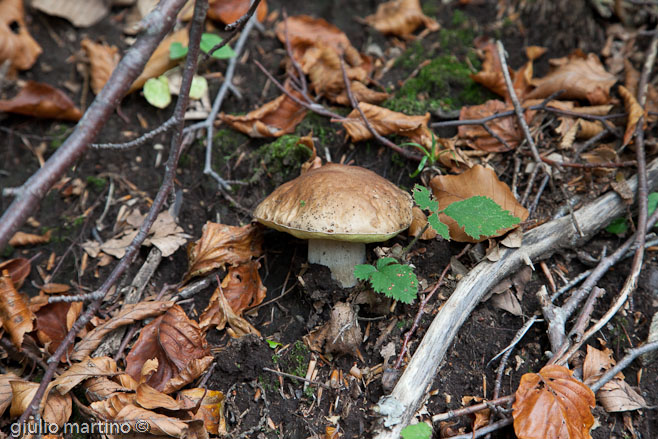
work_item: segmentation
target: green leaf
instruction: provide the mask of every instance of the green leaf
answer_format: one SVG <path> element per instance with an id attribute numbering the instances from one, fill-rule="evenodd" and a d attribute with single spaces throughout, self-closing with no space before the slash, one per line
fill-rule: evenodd
<path id="1" fill-rule="evenodd" d="M 613 234 L 622 235 L 626 233 L 628 229 L 628 224 L 625 218 L 621 217 L 622 218 L 617 218 L 611 221 L 611 223 L 606 227 L 606 231 Z"/>
<path id="2" fill-rule="evenodd" d="M 277 342 L 272 340 L 266 339 L 266 343 L 268 344 L 270 348 L 275 349 L 278 347 L 283 346 L 281 343 Z"/>
<path id="3" fill-rule="evenodd" d="M 165 76 L 161 76 L 158 78 L 151 78 L 146 81 L 143 87 L 143 92 L 146 99 L 151 105 L 161 109 L 166 108 L 171 102 L 171 97 L 168 80 Z"/>
<path id="4" fill-rule="evenodd" d="M 169 51 L 169 55 L 170 59 L 174 60 L 182 58 L 186 56 L 188 52 L 188 48 L 184 46 L 179 42 L 175 42 L 170 45 Z"/>
<path id="5" fill-rule="evenodd" d="M 401 432 L 401 437 L 404 439 L 430 439 L 432 432 L 432 428 L 427 424 L 423 422 L 419 422 L 418 424 L 406 426 Z"/>
<path id="6" fill-rule="evenodd" d="M 430 192 L 426 187 L 416 184 L 412 191 L 414 200 L 419 207 L 424 210 L 429 210 L 433 212 L 437 211 L 439 206 L 438 202 L 432 199 L 432 196 Z"/>
<path id="7" fill-rule="evenodd" d="M 404 303 L 411 303 L 416 297 L 418 289 L 418 281 L 416 276 L 410 266 L 397 263 L 394 258 L 380 258 L 377 262 L 377 267 L 365 264 L 356 266 L 354 272 L 355 277 L 361 280 L 369 280 L 374 290 L 387 296 Z"/>
<path id="8" fill-rule="evenodd" d="M 222 42 L 222 38 L 215 34 L 208 33 L 204 33 L 202 36 L 200 46 L 201 50 L 205 53 L 209 53 L 212 49 L 214 47 Z M 213 52 L 211 56 L 218 59 L 226 59 L 234 57 L 236 55 L 232 48 L 227 45 Z"/>
<path id="9" fill-rule="evenodd" d="M 428 222 L 433 229 L 441 236 L 446 240 L 450 240 L 449 229 L 447 225 L 441 222 L 437 212 L 435 212 L 427 218 Z"/>
<path id="10" fill-rule="evenodd" d="M 648 197 L 648 215 L 654 214 L 653 213 L 658 205 L 658 192 L 652 192 Z"/>
<path id="11" fill-rule="evenodd" d="M 480 196 L 476 196 L 450 204 L 443 212 L 447 215 L 456 220 L 459 226 L 464 228 L 465 233 L 476 239 L 480 239 L 480 236 L 494 236 L 499 230 L 513 226 L 519 223 L 520 219 L 514 216 L 509 212 L 504 210 L 495 202 L 488 197 Z"/>
<path id="12" fill-rule="evenodd" d="M 417 168 L 413 173 L 409 175 L 411 179 L 412 178 L 415 178 L 424 168 L 426 164 L 428 159 L 428 155 L 424 155 L 419 164 Z"/>
<path id="13" fill-rule="evenodd" d="M 192 81 L 189 94 L 190 98 L 197 100 L 202 98 L 208 89 L 208 84 L 206 79 L 201 76 L 195 75 Z"/>

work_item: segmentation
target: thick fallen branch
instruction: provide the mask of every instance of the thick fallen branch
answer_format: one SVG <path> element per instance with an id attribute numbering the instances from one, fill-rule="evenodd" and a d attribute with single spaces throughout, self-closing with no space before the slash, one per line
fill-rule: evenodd
<path id="1" fill-rule="evenodd" d="M 403 374 L 391 394 L 380 399 L 376 408 L 381 417 L 375 436 L 378 439 L 387 439 L 398 438 L 403 427 L 407 425 L 418 409 L 441 364 L 448 349 L 461 326 L 475 307 L 492 287 L 511 274 L 524 264 L 535 259 L 543 259 L 548 257 L 559 248 L 581 246 L 610 221 L 626 212 L 626 206 L 616 193 L 610 192 L 575 212 L 575 216 L 584 236 L 581 237 L 573 225 L 571 218 L 567 216 L 551 221 L 524 234 L 522 247 L 518 249 L 508 249 L 504 251 L 501 258 L 496 262 L 483 261 L 474 268 L 460 281 L 455 290 L 436 316 Z M 647 168 L 647 182 L 650 191 L 658 189 L 658 160 L 654 160 Z M 637 189 L 637 177 L 634 177 L 627 182 L 633 192 Z"/>

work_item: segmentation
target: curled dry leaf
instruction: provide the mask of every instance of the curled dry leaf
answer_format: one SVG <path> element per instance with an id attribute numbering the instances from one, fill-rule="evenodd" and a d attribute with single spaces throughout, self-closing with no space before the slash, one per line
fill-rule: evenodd
<path id="1" fill-rule="evenodd" d="M 82 302 L 57 302 L 50 303 L 42 307 L 35 313 L 36 317 L 36 322 L 37 338 L 50 354 L 54 353 L 62 342 L 75 322 L 82 309 Z M 66 361 L 74 346 L 70 345 L 66 353 L 62 355 L 61 361 Z"/>
<path id="2" fill-rule="evenodd" d="M 427 125 L 430 118 L 429 112 L 422 116 L 411 116 L 366 103 L 360 103 L 359 106 L 363 111 L 370 124 L 379 134 L 384 135 L 396 134 L 406 137 L 430 150 L 432 143 L 432 135 Z M 373 137 L 364 122 L 358 110 L 354 109 L 342 123 L 353 142 L 357 142 L 370 139 Z"/>
<path id="3" fill-rule="evenodd" d="M 389 98 L 389 94 L 384 92 L 378 92 L 370 89 L 360 81 L 353 80 L 350 87 L 353 95 L 357 102 L 363 102 L 371 104 L 380 104 Z M 334 101 L 340 105 L 351 106 L 351 103 L 345 89 L 335 97 Z"/>
<path id="4" fill-rule="evenodd" d="M 505 81 L 500 60 L 497 49 L 496 44 L 488 39 L 483 40 L 476 40 L 476 46 L 483 54 L 483 59 L 481 71 L 470 76 L 474 81 L 481 84 L 500 96 L 504 98 L 507 103 L 511 102 L 508 89 Z M 530 84 L 533 74 L 532 59 L 517 71 L 510 68 L 509 71 L 513 86 L 518 98 L 523 101 L 526 95 L 531 88 Z"/>
<path id="5" fill-rule="evenodd" d="M 259 257 L 262 252 L 262 239 L 261 230 L 258 226 L 250 224 L 240 227 L 208 222 L 204 225 L 201 239 L 189 245 L 188 250 L 189 268 L 184 280 L 197 276 L 226 265 L 237 265 L 247 262 L 253 257 Z"/>
<path id="6" fill-rule="evenodd" d="M 363 337 L 362 332 L 357 320 L 355 311 L 350 304 L 342 302 L 338 302 L 334 306 L 331 312 L 330 320 L 321 327 L 304 337 L 305 340 L 311 349 L 320 352 L 343 354 L 347 354 L 361 357 L 359 349 Z"/>
<path id="7" fill-rule="evenodd" d="M 249 322 L 233 311 L 231 305 L 225 296 L 221 287 L 218 287 L 211 298 L 208 306 L 200 318 L 200 325 L 206 332 L 210 327 L 214 327 L 219 330 L 224 329 L 228 323 L 230 331 L 226 330 L 232 337 L 241 337 L 248 334 L 254 334 L 260 337 L 260 332 L 249 323 Z"/>
<path id="8" fill-rule="evenodd" d="M 23 0 L 0 0 L 0 65 L 6 60 L 10 60 L 10 68 L 13 70 L 26 70 L 32 67 L 38 57 L 42 53 L 42 49 L 39 45 L 32 37 L 27 30 L 24 19 L 24 11 Z"/>
<path id="9" fill-rule="evenodd" d="M 84 381 L 84 386 L 85 395 L 89 401 L 99 401 L 108 399 L 113 393 L 120 392 L 129 392 L 132 390 L 112 380 L 107 377 L 102 376 L 98 377 L 91 377 Z"/>
<path id="10" fill-rule="evenodd" d="M 47 391 L 47 397 L 43 398 L 40 407 L 40 412 L 44 421 L 55 424 L 61 427 L 70 417 L 72 410 L 72 400 L 70 395 L 61 395 L 57 392 Z M 10 383 L 13 396 L 11 401 L 10 416 L 15 417 L 20 416 L 31 402 L 39 387 L 39 383 L 23 381 L 24 380 L 11 380 Z"/>
<path id="11" fill-rule="evenodd" d="M 32 0 L 31 5 L 36 9 L 47 14 L 63 18 L 67 20 L 77 27 L 88 27 L 97 23 L 110 12 L 110 2 L 103 0 L 90 0 L 80 1 L 58 0 Z"/>
<path id="12" fill-rule="evenodd" d="M 184 409 L 184 406 L 168 395 L 157 390 L 145 383 L 141 383 L 138 387 L 135 394 L 135 403 L 140 406 L 146 409 L 151 410 L 157 409 L 176 410 Z"/>
<path id="13" fill-rule="evenodd" d="M 192 389 L 186 389 L 179 392 L 177 398 L 180 401 L 185 401 L 185 404 L 192 403 L 193 407 L 199 405 L 199 410 L 193 415 L 195 419 L 202 419 L 208 433 L 221 436 L 226 434 L 226 421 L 224 415 L 224 404 L 225 396 L 221 391 L 199 388 Z"/>
<path id="14" fill-rule="evenodd" d="M 126 372 L 137 381 L 140 376 L 142 367 L 146 361 L 154 358 L 158 360 L 158 368 L 149 378 L 146 382 L 155 389 L 160 390 L 164 389 L 169 380 L 178 376 L 193 360 L 200 359 L 207 356 L 209 351 L 205 338 L 196 322 L 188 318 L 180 306 L 175 305 L 164 314 L 143 328 L 138 339 L 126 357 Z"/>
<path id="15" fill-rule="evenodd" d="M 425 214 L 421 209 L 416 206 L 414 206 L 412 210 L 412 221 L 407 231 L 408 235 L 414 237 L 421 233 L 428 223 L 427 218 Z M 437 232 L 431 227 L 427 227 L 427 228 L 422 234 L 419 239 L 424 240 L 429 240 L 433 239 L 437 236 Z"/>
<path id="16" fill-rule="evenodd" d="M 558 439 L 591 439 L 589 431 L 595 421 L 591 411 L 595 404 L 594 394 L 586 385 L 572 377 L 572 372 L 562 366 L 554 365 L 544 366 L 538 373 L 528 373 L 523 375 L 516 393 L 516 399 L 513 405 L 514 431 L 519 439 L 553 438 Z"/>
<path id="17" fill-rule="evenodd" d="M 200 377 L 210 366 L 214 360 L 214 358 L 211 354 L 204 357 L 195 359 L 188 362 L 183 370 L 179 374 L 168 381 L 162 391 L 167 394 L 175 392 Z"/>
<path id="18" fill-rule="evenodd" d="M 46 84 L 33 81 L 27 81 L 24 87 L 12 99 L 6 100 L 0 100 L 0 112 L 6 112 L 36 117 L 57 119 L 73 121 L 77 121 L 82 117 L 82 113 L 75 106 L 69 97 L 60 90 Z"/>
<path id="19" fill-rule="evenodd" d="M 31 265 L 29 260 L 25 258 L 14 258 L 1 263 L 0 264 L 0 273 L 7 271 L 9 276 L 14 284 L 15 288 L 20 288 L 25 280 L 29 274 L 31 270 Z"/>
<path id="20" fill-rule="evenodd" d="M 637 89 L 640 77 L 640 73 L 636 70 L 628 59 L 624 59 L 625 86 L 633 96 L 637 96 Z M 645 107 L 648 113 L 647 118 L 650 122 L 654 122 L 658 117 L 654 114 L 650 113 L 658 113 L 658 89 L 652 84 L 648 84 L 646 95 L 646 103 Z"/>
<path id="21" fill-rule="evenodd" d="M 62 395 L 66 394 L 72 390 L 75 386 L 88 379 L 96 377 L 111 377 L 118 374 L 116 362 L 111 357 L 99 357 L 93 358 L 87 357 L 82 361 L 71 365 L 54 380 L 50 385 Z"/>
<path id="22" fill-rule="evenodd" d="M 10 372 L 11 373 L 0 374 L 0 416 L 2 416 L 11 403 L 13 395 L 10 382 L 21 379 L 18 376 Z"/>
<path id="23" fill-rule="evenodd" d="M 220 21 L 226 24 L 231 24 L 248 12 L 250 5 L 250 0 L 210 0 L 207 14 L 209 18 L 216 21 Z M 259 21 L 262 22 L 266 19 L 268 9 L 266 0 L 261 0 L 261 1 L 256 10 L 256 16 Z"/>
<path id="24" fill-rule="evenodd" d="M 565 90 L 559 97 L 565 99 L 586 99 L 592 104 L 607 104 L 610 100 L 610 88 L 616 83 L 616 77 L 605 70 L 597 55 L 591 53 L 586 55 L 581 52 L 575 52 L 565 59 L 551 60 L 560 64 L 560 65 L 543 78 L 534 79 L 530 82 L 537 87 L 525 97 L 530 99 L 535 98 L 543 99 L 560 90 Z"/>
<path id="25" fill-rule="evenodd" d="M 497 203 L 502 209 L 508 211 L 523 222 L 528 216 L 528 211 L 518 203 L 507 184 L 499 180 L 494 171 L 481 165 L 477 165 L 459 175 L 446 175 L 434 177 L 429 183 L 434 196 L 438 202 L 440 209 L 444 209 L 455 201 L 459 201 L 476 196 L 485 196 Z M 451 239 L 460 242 L 478 242 L 466 234 L 456 221 L 442 213 L 439 219 L 448 226 Z M 500 236 L 511 229 L 502 229 L 495 235 L 490 237 Z M 487 239 L 485 236 L 480 241 Z"/>
<path id="26" fill-rule="evenodd" d="M 110 46 L 106 44 L 96 43 L 86 38 L 81 41 L 81 46 L 85 51 L 89 60 L 91 68 L 90 70 L 91 76 L 91 87 L 95 95 L 99 93 L 111 75 L 119 60 L 118 48 L 115 46 Z"/>
<path id="27" fill-rule="evenodd" d="M 307 110 L 299 105 L 285 94 L 284 94 L 245 115 L 237 116 L 220 113 L 219 118 L 231 127 L 252 137 L 279 137 L 285 134 L 294 132 L 295 128 L 306 116 Z M 294 96 L 301 99 L 301 94 L 293 90 L 289 92 Z"/>
<path id="28" fill-rule="evenodd" d="M 243 264 L 236 266 L 230 267 L 228 272 L 221 284 L 221 289 L 224 296 L 233 311 L 240 317 L 245 309 L 260 304 L 265 298 L 267 289 L 262 283 L 258 270 L 260 263 L 251 260 Z M 213 315 L 220 312 L 220 307 L 219 300 L 220 290 L 218 287 L 211 298 L 208 306 L 200 318 L 200 323 L 201 327 L 208 326 L 205 322 L 213 320 Z"/>
<path id="29" fill-rule="evenodd" d="M 128 304 L 123 307 L 119 314 L 88 332 L 82 340 L 75 345 L 74 351 L 69 358 L 74 361 L 81 361 L 90 354 L 101 344 L 105 336 L 114 330 L 122 326 L 128 325 L 141 320 L 158 316 L 162 314 L 172 307 L 174 303 L 170 301 L 151 301 L 149 302 L 139 302 L 135 304 Z"/>
<path id="30" fill-rule="evenodd" d="M 17 291 L 7 270 L 3 270 L 0 279 L 0 321 L 3 327 L 10 335 L 13 344 L 20 352 L 23 341 L 24 334 L 33 331 L 33 320 L 36 318 L 29 308 L 23 296 Z"/>
<path id="31" fill-rule="evenodd" d="M 149 435 L 164 435 L 176 438 L 184 438 L 188 437 L 189 426 L 186 423 L 176 418 L 164 415 L 148 410 L 142 408 L 132 404 L 128 404 L 121 409 L 112 420 L 119 422 L 124 422 L 129 423 L 135 432 L 143 432 L 142 425 L 148 425 L 148 431 Z"/>
<path id="32" fill-rule="evenodd" d="M 635 97 L 627 88 L 620 84 L 619 88 L 619 92 L 624 102 L 624 106 L 628 115 L 626 128 L 623 139 L 622 147 L 629 144 L 634 134 L 639 121 L 644 114 L 644 110 Z"/>
<path id="33" fill-rule="evenodd" d="M 499 141 L 496 137 L 492 136 L 486 129 L 479 125 L 460 125 L 458 129 L 458 134 L 460 138 L 466 140 L 467 145 L 472 148 L 490 152 L 503 152 L 517 147 L 524 140 L 524 136 L 515 114 L 507 117 L 499 117 L 487 123 L 491 131 L 497 135 L 508 144 L 507 146 Z M 513 107 L 498 100 L 490 100 L 483 104 L 472 106 L 466 106 L 461 109 L 460 114 L 460 120 L 470 120 L 483 118 L 512 109 Z M 530 122 L 535 113 L 534 111 L 528 110 L 524 114 L 526 122 Z"/>
<path id="34" fill-rule="evenodd" d="M 16 232 L 9 241 L 9 245 L 16 247 L 35 245 L 44 244 L 49 242 L 53 230 L 49 230 L 42 235 L 33 234 L 22 232 Z"/>
<path id="35" fill-rule="evenodd" d="M 324 43 L 316 42 L 313 46 L 309 47 L 303 54 L 300 63 L 302 70 L 308 74 L 313 91 L 319 96 L 323 96 L 332 101 L 337 102 L 338 96 L 345 94 L 346 99 L 345 85 L 341 65 L 340 54 L 332 47 Z M 367 81 L 368 70 L 362 66 L 350 66 L 349 64 L 345 66 L 348 79 L 354 81 Z M 361 95 L 366 95 L 363 91 Z"/>
<path id="36" fill-rule="evenodd" d="M 436 21 L 425 15 L 422 11 L 419 0 L 393 0 L 379 5 L 375 14 L 366 17 L 365 21 L 380 32 L 384 34 L 391 34 L 403 37 L 410 37 L 413 32 L 421 25 L 425 26 L 430 31 L 434 31 L 438 30 L 440 26 Z"/>

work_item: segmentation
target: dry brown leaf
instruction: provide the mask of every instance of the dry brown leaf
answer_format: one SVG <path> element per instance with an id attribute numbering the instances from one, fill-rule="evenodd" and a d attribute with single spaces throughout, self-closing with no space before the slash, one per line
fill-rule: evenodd
<path id="1" fill-rule="evenodd" d="M 620 84 L 619 89 L 619 93 L 623 99 L 626 112 L 628 115 L 626 128 L 623 139 L 622 147 L 623 147 L 629 144 L 635 132 L 638 123 L 640 119 L 644 114 L 644 110 L 635 97 L 627 88 Z"/>
<path id="2" fill-rule="evenodd" d="M 117 328 L 145 319 L 161 315 L 173 306 L 174 303 L 170 301 L 147 301 L 134 304 L 126 304 L 117 315 L 87 333 L 82 340 L 75 345 L 74 351 L 70 357 L 72 361 L 81 361 L 87 356 L 91 354 L 102 342 L 105 336 Z"/>
<path id="3" fill-rule="evenodd" d="M 548 49 L 546 47 L 531 45 L 532 46 L 527 46 L 525 50 L 526 56 L 530 61 L 533 61 L 538 58 L 545 54 Z"/>
<path id="4" fill-rule="evenodd" d="M 408 236 L 413 237 L 417 236 L 425 228 L 428 223 L 427 218 L 425 214 L 421 209 L 416 206 L 414 206 L 412 210 L 412 221 L 409 227 L 407 232 Z M 422 234 L 419 239 L 424 240 L 432 240 L 437 236 L 437 232 L 431 227 L 427 227 L 427 228 Z"/>
<path id="5" fill-rule="evenodd" d="M 91 409 L 100 415 L 99 419 L 110 419 L 114 420 L 119 412 L 126 406 L 133 404 L 135 397 L 134 393 L 117 392 L 108 396 L 107 398 L 99 401 L 92 402 L 90 405 Z"/>
<path id="6" fill-rule="evenodd" d="M 115 46 L 110 46 L 106 44 L 96 43 L 86 38 L 81 41 L 81 46 L 85 51 L 90 63 L 91 87 L 95 95 L 99 93 L 111 75 L 119 60 L 118 48 Z"/>
<path id="7" fill-rule="evenodd" d="M 513 405 L 514 431 L 519 439 L 534 439 L 541 438 L 564 439 L 591 439 L 589 431 L 595 421 L 590 409 L 595 406 L 594 394 L 586 385 L 572 377 L 572 372 L 562 366 L 554 365 L 544 366 L 538 373 L 528 373 L 523 375 L 516 393 L 516 399 Z"/>
<path id="8" fill-rule="evenodd" d="M 248 334 L 255 334 L 260 336 L 259 331 L 255 328 L 246 320 L 233 311 L 231 305 L 225 296 L 221 287 L 218 287 L 213 294 L 208 306 L 200 318 L 200 326 L 205 331 L 214 326 L 218 330 L 224 329 L 228 323 L 231 330 L 229 334 L 234 337 L 241 337 Z"/>
<path id="9" fill-rule="evenodd" d="M 41 343 L 49 353 L 53 354 L 65 338 L 82 309 L 82 302 L 57 302 L 47 304 L 35 312 L 36 318 L 35 326 L 37 331 L 37 337 Z M 73 350 L 73 346 L 70 345 L 66 353 L 62 354 L 61 361 L 67 361 L 69 353 Z"/>
<path id="10" fill-rule="evenodd" d="M 455 201 L 460 201 L 475 196 L 485 196 L 493 200 L 504 210 L 519 218 L 523 222 L 528 216 L 528 211 L 518 203 L 507 184 L 499 180 L 494 171 L 481 165 L 477 165 L 459 175 L 446 175 L 434 177 L 429 183 L 434 196 L 439 203 L 440 208 L 444 209 Z M 502 235 L 512 229 L 502 229 L 495 236 L 483 237 L 479 240 L 475 240 L 466 234 L 456 221 L 442 213 L 440 217 L 442 222 L 448 225 L 451 239 L 460 242 L 478 242 L 493 237 Z"/>
<path id="11" fill-rule="evenodd" d="M 519 125 L 516 115 L 497 118 L 487 123 L 492 132 L 496 134 L 507 143 L 507 146 L 490 134 L 486 129 L 479 125 L 460 125 L 458 129 L 458 134 L 460 138 L 466 140 L 466 142 L 471 148 L 491 152 L 503 152 L 517 147 L 525 138 L 523 133 Z M 460 120 L 470 120 L 483 118 L 512 109 L 511 105 L 506 104 L 499 100 L 489 100 L 483 104 L 463 107 L 460 112 Z M 531 121 L 535 113 L 534 111 L 527 110 L 524 115 L 527 123 Z"/>
<path id="12" fill-rule="evenodd" d="M 164 314 L 143 328 L 138 339 L 126 357 L 126 372 L 137 381 L 140 376 L 142 367 L 146 361 L 154 358 L 158 360 L 158 368 L 149 378 L 146 382 L 157 390 L 162 390 L 169 380 L 177 376 L 193 360 L 202 358 L 208 355 L 209 351 L 206 340 L 201 331 L 197 322 L 188 318 L 180 306 L 175 305 Z"/>
<path id="13" fill-rule="evenodd" d="M 500 96 L 504 98 L 509 104 L 511 100 L 502 70 L 502 65 L 499 58 L 496 44 L 488 39 L 480 41 L 476 41 L 476 47 L 482 51 L 484 57 L 481 71 L 470 76 L 474 81 L 481 84 Z M 526 95 L 531 88 L 530 84 L 533 74 L 532 59 L 517 71 L 510 68 L 508 69 L 512 81 L 512 85 L 519 99 L 523 101 Z"/>
<path id="14" fill-rule="evenodd" d="M 70 417 L 72 410 L 72 400 L 70 395 L 61 395 L 56 392 L 51 392 L 49 388 L 46 397 L 42 399 L 39 412 L 40 412 L 44 421 L 55 424 L 61 427 Z M 32 401 L 39 387 L 39 383 L 20 380 L 9 380 L 12 392 L 12 398 L 10 412 L 10 417 L 16 417 L 21 415 Z"/>
<path id="15" fill-rule="evenodd" d="M 624 59 L 625 86 L 633 96 L 637 96 L 637 89 L 640 77 L 640 73 L 636 70 L 628 59 Z M 658 112 L 658 89 L 652 84 L 648 84 L 646 95 L 646 103 L 645 108 L 647 112 L 655 113 Z M 656 115 L 648 114 L 646 119 L 651 122 L 655 122 L 658 118 Z"/>
<path id="16" fill-rule="evenodd" d="M 532 79 L 532 85 L 537 86 L 525 98 L 545 98 L 560 90 L 566 90 L 560 95 L 560 99 L 586 99 L 592 104 L 607 104 L 610 100 L 610 88 L 616 83 L 616 77 L 605 70 L 597 55 L 591 53 L 587 55 L 578 52 L 571 54 L 568 58 L 558 60 L 561 64 L 543 78 Z"/>
<path id="17" fill-rule="evenodd" d="M 378 92 L 368 88 L 368 87 L 361 82 L 355 80 L 351 82 L 351 91 L 357 102 L 363 102 L 371 104 L 380 104 L 389 98 L 389 94 L 384 92 Z M 338 104 L 346 106 L 352 106 L 346 90 L 344 90 L 334 98 L 333 101 Z"/>
<path id="18" fill-rule="evenodd" d="M 279 137 L 285 134 L 292 133 L 298 124 L 303 120 L 307 113 L 306 109 L 295 102 L 285 94 L 282 95 L 245 115 L 236 116 L 220 113 L 219 118 L 233 128 L 252 137 L 258 138 L 263 137 Z M 289 92 L 294 96 L 301 99 L 301 94 L 293 90 Z"/>
<path id="19" fill-rule="evenodd" d="M 42 49 L 29 33 L 25 24 L 23 0 L 0 0 L 0 65 L 6 60 L 10 60 L 10 68 L 12 71 L 19 70 L 26 70 L 32 67 L 38 57 L 42 53 Z"/>
<path id="20" fill-rule="evenodd" d="M 181 370 L 179 374 L 168 381 L 162 391 L 167 394 L 172 393 L 184 387 L 201 376 L 210 366 L 214 360 L 213 355 L 207 355 L 207 356 L 189 361 L 185 366 L 183 370 Z"/>
<path id="21" fill-rule="evenodd" d="M 177 42 L 186 47 L 189 43 L 188 28 L 182 28 L 164 39 L 155 50 L 146 64 L 141 74 L 134 82 L 128 92 L 129 93 L 140 90 L 147 80 L 154 77 L 158 77 L 178 64 L 180 61 L 170 59 L 169 49 L 172 43 Z"/>
<path id="22" fill-rule="evenodd" d="M 189 426 L 186 423 L 176 418 L 156 413 L 136 406 L 132 404 L 128 404 L 119 411 L 113 419 L 116 422 L 124 422 L 129 423 L 134 431 L 139 432 L 143 432 L 141 426 L 148 425 L 148 431 L 149 435 L 165 435 L 177 438 L 184 438 L 188 437 Z"/>
<path id="23" fill-rule="evenodd" d="M 341 302 L 337 302 L 332 309 L 330 320 L 326 322 L 323 326 L 304 337 L 305 341 L 310 348 L 318 352 L 345 354 L 361 357 L 359 349 L 363 339 L 362 331 L 357 320 L 356 314 L 351 304 Z"/>
<path id="24" fill-rule="evenodd" d="M 3 270 L 0 279 L 0 321 L 3 327 L 9 334 L 14 345 L 19 351 L 22 350 L 22 346 L 24 334 L 33 331 L 33 320 L 36 318 L 29 308 L 23 296 L 17 291 L 7 270 Z"/>
<path id="25" fill-rule="evenodd" d="M 132 389 L 127 388 L 108 378 L 108 377 L 101 376 L 99 377 L 92 377 L 85 380 L 83 385 L 84 393 L 88 400 L 92 402 L 105 400 L 115 393 L 120 392 L 130 392 Z"/>
<path id="26" fill-rule="evenodd" d="M 9 241 L 9 245 L 16 247 L 35 245 L 44 244 L 49 242 L 53 230 L 49 230 L 42 235 L 33 234 L 22 232 L 16 232 Z"/>
<path id="27" fill-rule="evenodd" d="M 15 287 L 16 288 L 20 288 L 25 280 L 29 274 L 31 270 L 31 265 L 29 260 L 25 258 L 14 258 L 0 263 L 0 273 L 7 271 Z"/>
<path id="28" fill-rule="evenodd" d="M 150 410 L 157 409 L 176 410 L 180 410 L 184 408 L 182 405 L 170 396 L 157 390 L 145 383 L 141 383 L 138 387 L 135 394 L 135 403 L 143 408 Z"/>
<path id="29" fill-rule="evenodd" d="M 262 283 L 258 270 L 260 266 L 259 262 L 251 260 L 243 264 L 234 267 L 230 267 L 228 272 L 221 284 L 224 296 L 235 313 L 239 315 L 247 308 L 259 305 L 264 299 L 266 295 L 267 289 Z"/>
<path id="30" fill-rule="evenodd" d="M 31 6 L 36 9 L 47 14 L 63 18 L 67 20 L 77 27 L 88 27 L 97 23 L 101 20 L 109 13 L 111 4 L 110 2 L 103 0 L 87 0 L 81 1 L 59 0 L 32 0 Z"/>
<path id="31" fill-rule="evenodd" d="M 47 84 L 33 81 L 27 81 L 24 87 L 12 99 L 6 100 L 0 100 L 0 112 L 6 112 L 36 117 L 57 119 L 73 121 L 78 121 L 82 116 L 81 112 L 64 92 Z"/>
<path id="32" fill-rule="evenodd" d="M 88 379 L 96 377 L 103 377 L 114 376 L 118 374 L 116 362 L 111 357 L 104 357 L 90 358 L 88 357 L 80 362 L 72 364 L 60 376 L 53 380 L 51 386 L 63 395 L 71 391 L 75 386 Z"/>
<path id="33" fill-rule="evenodd" d="M 618 161 L 618 155 L 614 148 L 606 145 L 602 145 L 594 149 L 581 154 L 581 157 L 586 161 L 593 164 L 600 163 L 613 163 Z M 615 171 L 613 169 L 595 168 L 592 173 L 600 176 L 607 175 Z"/>
<path id="34" fill-rule="evenodd" d="M 412 142 L 417 143 L 430 150 L 432 143 L 432 135 L 427 125 L 430 118 L 429 112 L 422 116 L 411 116 L 366 103 L 360 103 L 359 106 L 362 110 L 373 128 L 381 135 L 386 135 L 395 134 L 410 138 Z M 358 110 L 354 109 L 347 117 L 345 121 L 341 121 L 352 141 L 357 142 L 370 139 L 373 137 L 363 121 Z"/>
<path id="35" fill-rule="evenodd" d="M 313 91 L 319 96 L 323 96 L 330 100 L 335 102 L 340 94 L 345 93 L 345 84 L 341 67 L 340 56 L 338 52 L 333 48 L 318 41 L 316 44 L 305 51 L 300 62 L 303 71 L 308 74 Z M 346 75 L 349 80 L 356 81 L 366 81 L 368 73 L 362 66 L 352 67 L 345 65 Z"/>
<path id="36" fill-rule="evenodd" d="M 10 372 L 11 373 L 0 374 L 0 416 L 2 416 L 6 410 L 10 406 L 13 396 L 13 394 L 10 382 L 21 379 L 18 376 Z"/>
<path id="37" fill-rule="evenodd" d="M 177 398 L 180 401 L 185 401 L 186 404 L 191 403 L 195 406 L 199 404 L 199 400 L 202 400 L 198 411 L 194 414 L 194 418 L 203 420 L 206 429 L 210 434 L 222 436 L 226 434 L 226 423 L 224 415 L 224 404 L 225 396 L 221 391 L 199 388 L 186 389 L 179 392 Z"/>
<path id="38" fill-rule="evenodd" d="M 189 268 L 184 280 L 201 275 L 211 270 L 227 265 L 237 265 L 247 262 L 253 257 L 259 257 L 262 252 L 262 240 L 261 229 L 257 226 L 251 224 L 240 227 L 208 222 L 204 225 L 201 238 L 188 246 Z"/>
<path id="39" fill-rule="evenodd" d="M 384 34 L 393 34 L 405 38 L 410 37 L 413 32 L 421 25 L 425 26 L 430 31 L 437 31 L 440 27 L 436 21 L 425 15 L 422 11 L 419 0 L 393 0 L 379 5 L 374 15 L 366 16 L 365 21 L 380 32 Z"/>
<path id="40" fill-rule="evenodd" d="M 223 22 L 225 24 L 231 24 L 248 12 L 250 5 L 250 0 L 210 0 L 207 15 L 210 19 Z M 267 4 L 266 0 L 261 0 L 255 14 L 259 22 L 263 22 L 267 15 Z"/>

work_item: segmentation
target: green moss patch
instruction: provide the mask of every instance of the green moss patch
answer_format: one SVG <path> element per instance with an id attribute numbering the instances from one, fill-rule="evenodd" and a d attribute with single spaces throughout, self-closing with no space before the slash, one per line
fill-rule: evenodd
<path id="1" fill-rule="evenodd" d="M 272 182 L 278 185 L 297 176 L 301 168 L 301 164 L 311 156 L 311 152 L 308 147 L 300 143 L 300 137 L 295 135 L 285 135 L 272 142 L 261 146 L 255 153 L 257 158 L 254 173 L 248 182 L 253 183 L 258 181 L 266 175 L 272 178 Z"/>

